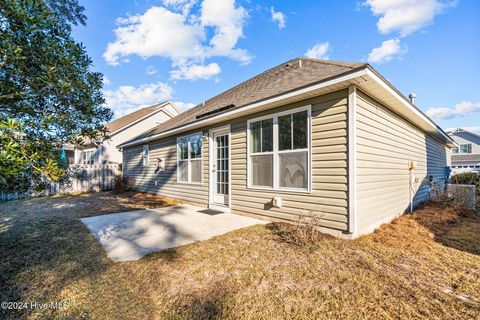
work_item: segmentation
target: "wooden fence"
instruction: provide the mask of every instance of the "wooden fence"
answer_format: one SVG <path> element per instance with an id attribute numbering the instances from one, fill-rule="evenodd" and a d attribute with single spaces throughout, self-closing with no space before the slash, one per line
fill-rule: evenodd
<path id="1" fill-rule="evenodd" d="M 115 177 L 122 175 L 121 166 L 120 164 L 94 164 L 92 165 L 77 165 L 78 171 L 77 178 L 74 179 L 67 185 L 56 182 L 50 182 L 45 190 L 45 194 L 49 195 L 85 192 L 96 192 L 114 190 Z M 15 192 L 10 193 L 0 193 L 0 201 L 6 201 L 24 198 L 31 196 L 32 194 L 28 192 L 23 193 Z"/>
<path id="2" fill-rule="evenodd" d="M 0 195 L 0 202 L 3 202 L 13 200 L 21 199 L 29 197 L 29 192 L 17 192 L 7 193 L 1 192 Z"/>

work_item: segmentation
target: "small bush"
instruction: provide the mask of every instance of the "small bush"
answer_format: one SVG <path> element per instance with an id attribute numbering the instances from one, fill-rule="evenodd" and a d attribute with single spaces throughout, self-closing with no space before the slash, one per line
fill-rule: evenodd
<path id="1" fill-rule="evenodd" d="M 308 250 L 313 250 L 323 235 L 318 230 L 323 214 L 310 210 L 299 214 L 297 219 L 294 225 L 282 224 L 274 224 L 272 229 L 277 236 L 284 242 L 299 246 Z"/>
<path id="2" fill-rule="evenodd" d="M 474 172 L 462 172 L 464 173 L 459 173 L 452 176 L 451 181 L 452 184 L 460 184 L 475 185 L 477 194 L 480 194 L 480 173 Z"/>
<path id="3" fill-rule="evenodd" d="M 323 215 L 313 211 L 314 210 L 310 210 L 305 213 L 299 215 L 296 223 L 295 230 L 296 228 L 295 236 L 297 244 L 301 246 L 309 246 L 318 242 L 322 235 L 318 230 Z"/>
<path id="4" fill-rule="evenodd" d="M 438 194 L 428 202 L 433 206 L 443 209 L 452 208 L 458 212 L 462 215 L 472 213 L 475 209 L 476 200 L 472 192 L 465 192 L 462 189 L 450 188 L 447 192 Z"/>
<path id="5" fill-rule="evenodd" d="M 114 181 L 114 191 L 117 193 L 123 193 L 128 192 L 133 190 L 134 182 L 134 178 L 132 177 L 119 176 L 115 176 Z"/>

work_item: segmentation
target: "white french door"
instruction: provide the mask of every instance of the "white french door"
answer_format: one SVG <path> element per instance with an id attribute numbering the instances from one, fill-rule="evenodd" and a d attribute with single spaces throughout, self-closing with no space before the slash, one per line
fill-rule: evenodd
<path id="1" fill-rule="evenodd" d="M 228 128 L 222 130 L 213 132 L 212 146 L 213 148 L 212 153 L 211 180 L 212 186 L 211 190 L 213 194 L 213 204 L 229 206 L 230 178 L 229 170 L 230 166 L 230 161 L 229 157 L 230 151 L 230 137 Z"/>

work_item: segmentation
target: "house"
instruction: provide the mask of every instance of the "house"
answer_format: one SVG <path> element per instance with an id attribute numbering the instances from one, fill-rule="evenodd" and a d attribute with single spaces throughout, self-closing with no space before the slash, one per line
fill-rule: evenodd
<path id="1" fill-rule="evenodd" d="M 86 142 L 81 150 L 77 150 L 72 146 L 66 148 L 66 158 L 68 164 L 90 164 L 113 163 L 122 163 L 122 153 L 115 147 L 118 145 L 130 140 L 142 133 L 149 130 L 170 119 L 180 114 L 180 111 L 170 100 L 147 107 L 143 108 L 116 119 L 107 124 L 108 138 L 98 145 L 91 142 Z"/>
<path id="2" fill-rule="evenodd" d="M 457 127 L 454 131 L 448 132 L 449 136 L 458 144 L 458 147 L 452 148 L 452 160 L 451 158 L 452 171 L 453 173 L 468 172 L 480 172 L 480 135 L 471 132 Z"/>
<path id="3" fill-rule="evenodd" d="M 427 199 L 433 185 L 440 190 L 444 184 L 450 162 L 450 148 L 455 145 L 451 138 L 368 64 L 329 61 L 317 59 L 296 58 L 260 74 L 216 96 L 120 146 L 123 151 L 123 174 L 132 178 L 137 189 L 180 199 L 194 204 L 275 221 L 294 221 L 298 215 L 307 212 L 319 215 L 321 219 L 321 231 L 345 238 L 353 238 L 369 232 Z"/>

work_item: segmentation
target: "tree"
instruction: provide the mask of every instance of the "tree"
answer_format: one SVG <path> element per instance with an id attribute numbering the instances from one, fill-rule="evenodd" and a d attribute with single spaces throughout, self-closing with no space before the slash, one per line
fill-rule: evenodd
<path id="1" fill-rule="evenodd" d="M 71 35 L 73 25 L 85 25 L 86 19 L 83 7 L 79 5 L 77 0 L 0 0 L 0 178 L 0 188 L 19 175 L 24 176 L 26 172 L 37 181 L 42 174 L 52 180 L 59 180 L 69 172 L 58 156 L 62 143 L 68 143 L 78 146 L 84 140 L 78 137 L 86 137 L 92 140 L 98 140 L 105 135 L 104 123 L 112 118 L 112 112 L 104 104 L 102 92 L 102 74 L 91 71 L 92 61 L 83 45 L 75 41 Z"/>

